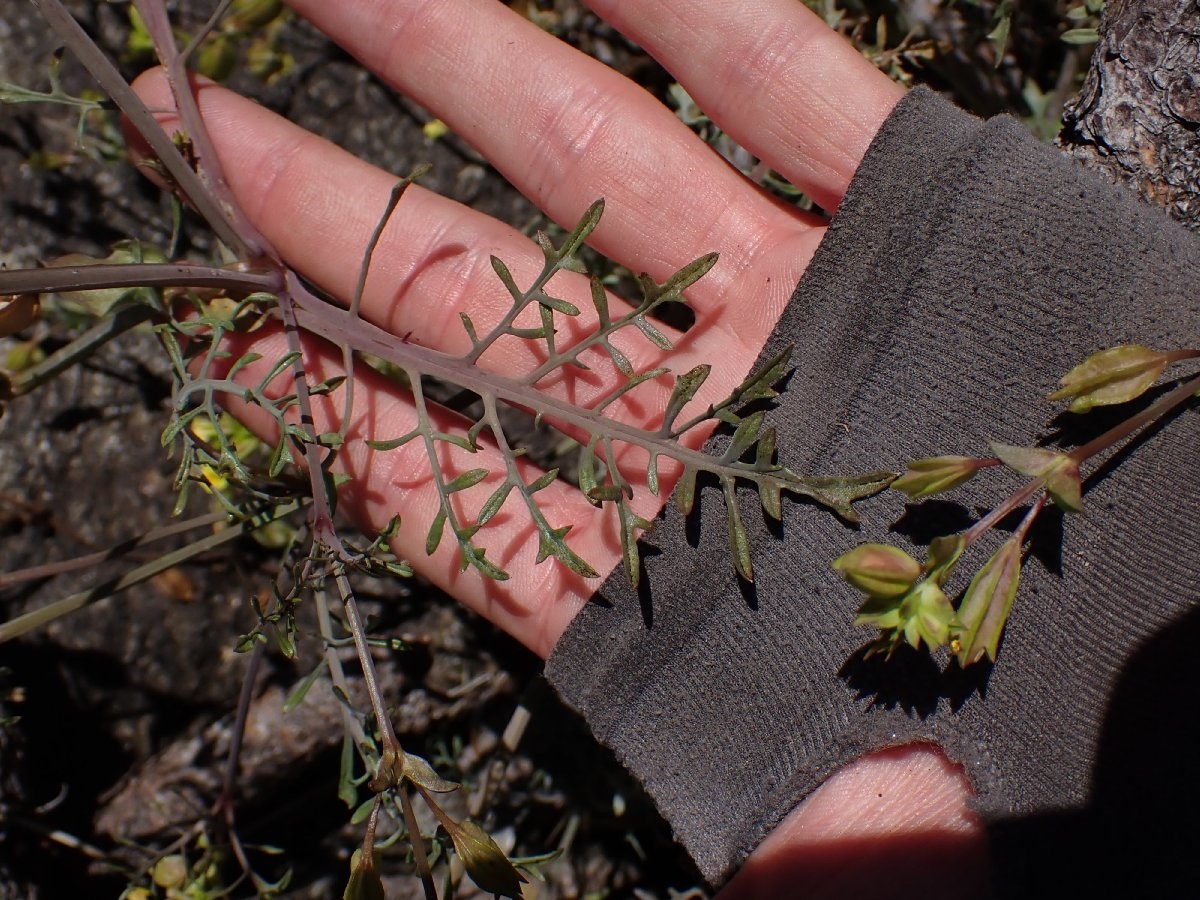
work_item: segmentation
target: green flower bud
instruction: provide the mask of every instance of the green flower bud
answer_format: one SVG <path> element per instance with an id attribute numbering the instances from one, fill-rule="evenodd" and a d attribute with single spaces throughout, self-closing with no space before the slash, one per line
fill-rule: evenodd
<path id="1" fill-rule="evenodd" d="M 922 574 L 922 567 L 919 562 L 899 548 L 880 544 L 862 544 L 835 560 L 833 566 L 852 586 L 873 598 L 884 599 L 898 599 L 908 593 Z"/>
<path id="2" fill-rule="evenodd" d="M 4 359 L 3 367 L 12 372 L 21 372 L 38 364 L 44 360 L 46 355 L 45 351 L 34 341 L 25 341 L 12 344 Z M 13 395 L 10 381 L 0 372 L 0 400 L 11 399 Z"/>
<path id="3" fill-rule="evenodd" d="M 173 854 L 160 858 L 150 870 L 151 878 L 155 885 L 164 888 L 180 888 L 186 883 L 188 875 L 188 867 L 183 857 L 177 854 Z"/>
<path id="4" fill-rule="evenodd" d="M 271 42 L 264 37 L 251 41 L 246 49 L 246 65 L 251 73 L 269 83 L 278 77 L 285 75 L 291 71 L 294 66 L 295 61 L 291 54 L 281 51 L 273 46 Z"/>
<path id="5" fill-rule="evenodd" d="M 351 875 L 343 894 L 343 900 L 386 900 L 386 896 L 380 875 L 374 858 L 365 856 L 360 849 L 356 849 L 351 859 Z"/>
<path id="6" fill-rule="evenodd" d="M 909 463 L 905 474 L 892 483 L 891 487 L 904 493 L 914 500 L 950 490 L 964 483 L 974 476 L 988 462 L 971 457 L 948 455 L 917 460 Z"/>
<path id="7" fill-rule="evenodd" d="M 1065 512 L 1082 512 L 1082 501 L 1081 497 L 1082 483 L 1078 464 L 1072 460 L 1063 464 L 1050 474 L 1046 481 L 1046 488 L 1055 504 Z"/>
<path id="8" fill-rule="evenodd" d="M 954 618 L 954 608 L 940 587 L 932 581 L 926 580 L 907 596 L 901 608 L 905 640 L 915 649 L 919 649 L 923 640 L 931 649 L 941 646 L 949 641 L 950 625 Z"/>
<path id="9" fill-rule="evenodd" d="M 503 851 L 483 828 L 469 820 L 458 821 L 444 820 L 442 822 L 454 844 L 455 850 L 470 877 L 480 889 L 486 892 L 519 900 L 521 896 L 521 884 L 527 881 L 507 858 Z"/>
<path id="10" fill-rule="evenodd" d="M 1170 361 L 1170 355 L 1137 345 L 1120 345 L 1093 354 L 1065 375 L 1060 381 L 1060 388 L 1047 396 L 1051 400 L 1072 399 L 1069 408 L 1072 412 L 1083 413 L 1094 407 L 1123 403 L 1138 397 L 1154 383 Z"/>
<path id="11" fill-rule="evenodd" d="M 1005 542 L 974 577 L 961 603 L 953 629 L 954 639 L 951 645 L 961 667 L 986 659 L 995 660 L 1000 639 L 1017 591 L 1021 567 L 1021 538 L 1017 536 Z"/>

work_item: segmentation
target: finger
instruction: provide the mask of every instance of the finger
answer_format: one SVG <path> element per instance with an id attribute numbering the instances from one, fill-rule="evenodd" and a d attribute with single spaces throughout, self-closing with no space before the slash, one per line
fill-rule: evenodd
<path id="1" fill-rule="evenodd" d="M 732 137 L 827 209 L 836 209 L 872 138 L 903 92 L 802 3 L 791 0 L 744 0 L 733 13 L 724 0 L 661 0 L 652 4 L 635 0 L 588 0 L 589 6 L 651 54 L 682 83 L 702 110 Z"/>
<path id="2" fill-rule="evenodd" d="M 297 270 L 344 300 L 352 295 L 363 253 L 396 179 L 226 89 L 210 84 L 199 88 L 199 105 L 232 189 L 252 222 Z M 512 299 L 490 265 L 493 254 L 506 262 L 520 285 L 530 285 L 544 264 L 542 253 L 529 239 L 507 225 L 415 186 L 387 226 L 373 260 L 363 300 L 363 316 L 400 337 L 453 354 L 472 349 L 458 313 L 469 313 L 481 335 L 511 309 Z M 726 396 L 748 370 L 760 347 L 742 329 L 706 322 L 684 338 L 664 328 L 677 344 L 667 364 L 679 373 L 705 361 L 722 360 L 693 403 L 697 408 Z M 621 377 L 597 349 L 585 358 L 588 370 L 568 367 L 539 383 L 539 387 L 573 403 L 588 405 L 620 384 Z M 562 325 L 561 347 L 594 328 L 596 320 L 587 280 L 564 272 L 553 281 L 553 293 L 576 304 L 582 315 Z M 622 398 L 606 413 L 640 425 L 651 424 L 670 394 L 670 379 L 661 379 Z M 489 369 L 509 374 L 529 372 L 546 359 L 533 342 L 502 340 L 480 362 Z M 664 364 L 663 354 L 632 327 L 612 340 L 640 372 Z M 134 85 L 151 108 L 170 109 L 170 90 L 158 70 L 141 77 Z M 162 113 L 165 128 L 174 128 L 171 114 Z M 695 446 L 705 435 L 699 430 L 688 439 Z M 609 307 L 618 311 L 623 304 L 614 297 Z"/>
<path id="3" fill-rule="evenodd" d="M 370 534 L 383 530 L 394 516 L 400 516 L 399 529 L 391 543 L 393 552 L 429 580 L 545 658 L 574 616 L 594 592 L 597 581 L 579 576 L 552 559 L 538 564 L 538 534 L 516 491 L 511 492 L 500 510 L 472 540 L 486 551 L 486 558 L 509 574 L 508 580 L 493 580 L 472 568 L 462 569 L 458 545 L 448 523 L 433 554 L 426 553 L 430 528 L 442 504 L 431 474 L 431 453 L 420 437 L 387 452 L 369 447 L 366 440 L 390 440 L 418 428 L 419 418 L 411 395 L 364 365 L 355 367 L 353 412 L 343 431 L 345 439 L 333 469 L 351 477 L 339 490 L 339 508 Z M 535 495 L 550 527 L 573 526 L 566 542 L 602 576 L 616 566 L 621 551 L 607 510 L 593 508 L 575 487 L 556 481 Z M 485 434 L 474 454 L 445 442 L 437 442 L 433 453 L 444 484 L 470 470 L 482 467 L 491 473 L 484 481 L 451 495 L 453 513 L 463 526 L 476 522 L 480 508 L 503 482 L 507 460 Z M 250 349 L 264 357 L 239 371 L 238 383 L 255 385 L 288 349 L 286 339 L 278 327 L 228 339 L 226 367 Z M 342 372 L 341 352 L 319 338 L 304 337 L 305 367 L 310 385 Z M 337 431 L 343 424 L 345 384 L 329 395 L 311 398 L 315 433 Z M 232 412 L 266 440 L 274 442 L 278 433 L 275 418 L 260 406 L 243 402 L 232 393 L 227 404 Z M 470 423 L 442 408 L 430 403 L 428 430 L 462 434 Z M 276 378 L 266 393 L 275 399 L 294 392 L 290 370 Z M 524 483 L 532 483 L 543 471 L 520 458 L 516 463 Z"/>
<path id="4" fill-rule="evenodd" d="M 693 293 L 702 311 L 716 315 L 730 334 L 747 334 L 749 343 L 760 345 L 786 303 L 822 233 L 816 222 L 776 203 L 748 183 L 641 87 L 569 47 L 493 0 L 401 0 L 397 2 L 293 0 L 292 5 L 392 85 L 442 118 L 454 131 L 477 147 L 508 179 L 560 224 L 570 224 L 599 195 L 608 200 L 606 218 L 592 239 L 593 246 L 633 268 L 661 278 L 705 252 L 720 251 L 722 264 Z"/>
<path id="5" fill-rule="evenodd" d="M 983 826 L 969 808 L 970 786 L 963 772 L 935 748 L 919 745 L 889 749 L 870 755 L 838 771 L 792 813 L 759 846 L 717 900 L 747 900 L 793 896 L 879 900 L 883 898 L 971 898 L 988 896 L 988 861 Z"/>

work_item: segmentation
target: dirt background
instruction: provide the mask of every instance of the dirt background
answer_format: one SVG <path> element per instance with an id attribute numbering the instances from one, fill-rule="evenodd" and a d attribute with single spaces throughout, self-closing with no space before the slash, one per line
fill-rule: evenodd
<path id="1" fill-rule="evenodd" d="M 117 897 L 161 851 L 203 817 L 220 790 L 232 719 L 248 658 L 232 648 L 255 621 L 248 600 L 269 585 L 280 567 L 277 555 L 248 541 L 66 618 L 0 651 L 0 898 Z M 401 742 L 474 790 L 496 773 L 484 824 L 521 855 L 568 846 L 529 897 L 677 897 L 699 881 L 650 805 L 538 680 L 538 663 L 506 637 L 417 580 L 365 584 L 362 597 L 384 632 L 405 637 L 406 648 L 379 655 Z M 0 571 L 6 572 L 111 547 L 169 519 L 175 464 L 158 444 L 172 393 L 165 363 L 152 337 L 137 332 L 10 407 L 0 421 Z M 270 655 L 258 677 L 240 774 L 239 832 L 244 840 L 282 847 L 280 857 L 255 856 L 265 876 L 294 870 L 287 897 L 340 897 L 359 830 L 335 795 L 342 731 L 331 693 L 319 685 L 298 709 L 283 715 L 281 701 L 316 661 L 311 641 L 296 663 Z M 171 234 L 169 208 L 157 191 L 121 161 L 112 123 L 94 128 L 102 154 L 76 149 L 72 114 L 44 105 L 0 106 L 0 263 L 26 267 L 71 251 L 105 256 L 112 241 L 129 236 L 163 247 Z M 1068 22 L 1065 4 L 1030 4 L 1015 20 L 1009 52 L 995 66 L 995 5 L 962 3 L 949 12 L 915 2 L 844 7 L 842 29 L 893 75 L 930 82 L 984 115 L 1011 109 L 1048 135 L 1087 55 L 1057 39 Z M 291 71 L 267 83 L 238 67 L 230 83 L 277 111 L 395 174 L 431 161 L 426 185 L 524 229 L 539 224 L 539 212 L 452 134 L 433 141 L 422 131 L 429 115 L 391 92 L 300 20 L 281 31 L 279 49 L 295 58 Z M 672 80 L 648 57 L 572 1 L 511 4 L 563 38 L 665 96 Z M 0 23 L 0 80 L 43 90 L 54 39 L 29 3 L 4 0 Z M 0 589 L 0 615 L 7 618 L 108 578 L 129 563 Z M 70 6 L 101 45 L 122 56 L 130 24 L 124 4 L 78 1 Z M 19 337 L 47 352 L 71 338 L 69 323 L 48 318 Z M 534 715 L 516 754 L 505 753 L 498 739 L 522 697 Z M 386 856 L 390 897 L 421 896 L 397 849 Z M 69 90 L 84 88 L 87 79 L 68 59 L 63 77 Z M 202 232 L 191 228 L 193 259 L 209 251 Z M 122 65 L 131 77 L 145 62 L 128 57 Z M 0 362 L 17 342 L 0 345 Z M 892 37 L 881 41 L 880 16 Z"/>

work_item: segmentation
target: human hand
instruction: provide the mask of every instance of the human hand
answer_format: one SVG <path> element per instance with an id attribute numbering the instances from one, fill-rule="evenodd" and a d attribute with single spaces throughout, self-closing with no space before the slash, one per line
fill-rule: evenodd
<path id="1" fill-rule="evenodd" d="M 292 5 L 388 83 L 445 121 L 553 219 L 569 227 L 596 197 L 606 198 L 606 215 L 590 241 L 603 254 L 660 280 L 703 253 L 720 252 L 719 264 L 688 293 L 698 322 L 669 357 L 673 371 L 719 360 L 701 400 L 723 396 L 751 367 L 825 232 L 823 221 L 772 200 L 726 164 L 642 88 L 554 39 L 493 0 L 291 1 Z M 630 3 L 593 1 L 592 8 L 660 61 L 724 130 L 826 209 L 835 209 L 868 145 L 902 92 L 796 0 L 757 0 L 736 5 L 700 0 Z M 222 88 L 204 87 L 199 101 L 233 190 L 253 223 L 295 270 L 342 299 L 352 295 L 363 251 L 395 179 Z M 880 754 L 846 769 L 809 799 L 751 858 L 729 895 L 794 893 L 805 877 L 832 890 L 840 874 L 905 894 L 893 848 L 923 835 L 976 848 L 979 830 L 966 810 L 963 777 L 933 752 L 911 749 Z M 545 658 L 598 585 L 552 564 L 536 565 L 537 535 L 518 514 L 495 524 L 487 550 L 513 577 L 498 583 L 459 569 L 451 542 L 426 558 L 425 528 L 438 496 L 407 447 L 383 455 L 351 439 L 338 459 L 353 479 L 340 507 L 366 528 L 381 529 L 398 510 L 404 517 L 392 548 L 429 578 Z M 417 187 L 410 190 L 382 238 L 363 298 L 363 317 L 409 340 L 450 352 L 468 349 L 456 313 L 469 310 L 475 322 L 499 318 L 511 300 L 487 263 L 490 254 L 504 259 L 521 284 L 541 269 L 541 252 L 505 224 Z M 600 573 L 610 572 L 621 556 L 611 511 L 594 509 L 574 488 L 556 482 L 539 495 L 555 522 L 574 523 L 569 542 Z M 383 380 L 361 374 L 353 437 L 385 439 L 408 431 L 415 414 L 410 399 Z M 339 368 L 340 354 L 314 341 L 308 368 L 319 378 Z M 161 77 L 150 75 L 137 86 L 152 109 L 172 105 Z M 659 364 L 661 351 L 643 342 L 624 347 L 638 370 Z M 501 371 L 523 368 L 526 361 L 514 349 L 483 360 Z M 559 290 L 588 314 L 587 284 L 579 278 Z M 255 349 L 269 360 L 283 355 L 283 337 L 259 338 Z M 616 384 L 562 384 L 549 390 L 606 393 Z M 663 499 L 642 490 L 638 513 L 652 519 Z M 654 404 L 629 405 L 621 414 L 646 425 Z M 483 448 L 469 465 L 500 467 L 500 456 Z M 887 868 L 889 882 L 868 877 L 873 852 Z M 268 425 L 250 409 L 241 411 L 254 426 Z M 318 410 L 335 417 L 336 402 Z"/>

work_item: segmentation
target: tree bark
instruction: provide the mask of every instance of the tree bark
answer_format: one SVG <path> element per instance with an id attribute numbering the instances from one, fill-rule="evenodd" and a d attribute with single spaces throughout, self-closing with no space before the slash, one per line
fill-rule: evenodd
<path id="1" fill-rule="evenodd" d="M 1065 151 L 1119 183 L 1124 183 L 1191 229 L 1200 231 L 1200 4 L 1195 0 L 1109 0 L 1101 22 L 1100 35 L 1082 91 L 1064 110 L 1064 126 L 1057 143 Z"/>

